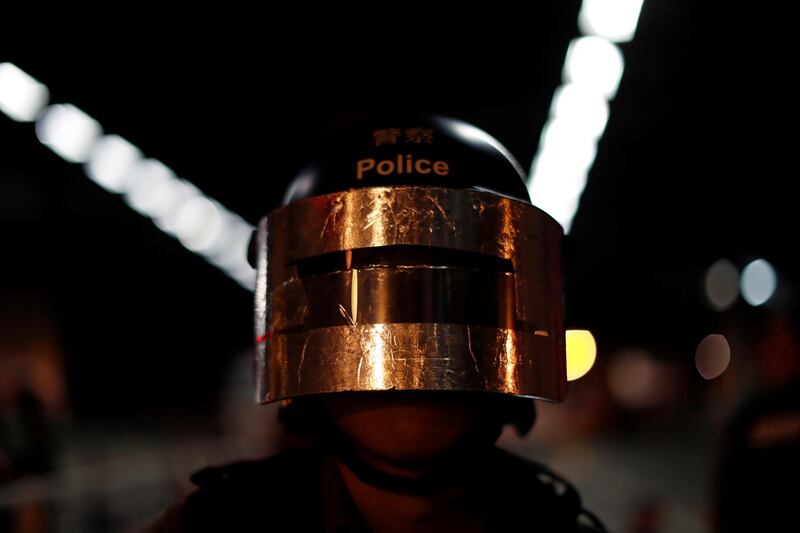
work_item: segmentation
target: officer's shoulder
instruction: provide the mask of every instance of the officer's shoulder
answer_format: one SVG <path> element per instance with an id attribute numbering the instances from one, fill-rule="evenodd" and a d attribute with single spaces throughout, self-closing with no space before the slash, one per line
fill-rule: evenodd
<path id="1" fill-rule="evenodd" d="M 206 467 L 192 474 L 190 479 L 196 488 L 178 504 L 172 506 L 160 521 L 181 524 L 175 529 L 153 529 L 147 531 L 248 531 L 256 525 L 283 528 L 285 520 L 305 514 L 305 519 L 313 519 L 307 515 L 315 509 L 315 501 L 318 497 L 318 480 L 321 457 L 314 449 L 302 449 L 282 452 L 265 458 L 234 462 L 218 466 Z"/>
<path id="2" fill-rule="evenodd" d="M 290 483 L 303 483 L 307 481 L 308 476 L 316 475 L 322 457 L 312 447 L 285 451 L 274 455 L 254 460 L 247 460 L 230 463 L 218 466 L 210 466 L 193 473 L 190 478 L 191 482 L 198 487 L 199 491 L 228 491 L 253 490 L 254 485 L 262 488 Z"/>
<path id="3" fill-rule="evenodd" d="M 511 491 L 516 497 L 520 498 L 519 505 L 536 506 L 554 522 L 567 522 L 574 525 L 574 532 L 602 532 L 606 531 L 601 521 L 592 513 L 583 507 L 581 498 L 576 488 L 563 477 L 544 464 L 497 448 L 494 457 L 496 471 L 501 477 L 500 483 Z"/>

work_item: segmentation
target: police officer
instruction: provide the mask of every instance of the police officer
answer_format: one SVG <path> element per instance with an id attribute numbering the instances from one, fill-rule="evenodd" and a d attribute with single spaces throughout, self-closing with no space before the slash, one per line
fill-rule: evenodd
<path id="1" fill-rule="evenodd" d="M 288 429 L 311 437 L 312 446 L 263 459 L 202 470 L 191 477 L 198 489 L 161 516 L 150 531 L 324 531 L 328 532 L 479 531 L 596 531 L 603 526 L 582 507 L 577 492 L 542 465 L 509 454 L 494 447 L 504 425 L 511 423 L 524 434 L 535 422 L 533 398 L 560 402 L 566 394 L 565 354 L 560 256 L 562 227 L 530 203 L 521 167 L 498 141 L 472 125 L 451 118 L 428 116 L 381 119 L 346 134 L 293 180 L 281 206 L 262 219 L 251 243 L 251 259 L 257 271 L 255 302 L 257 400 L 262 403 L 281 401 L 280 418 Z"/>

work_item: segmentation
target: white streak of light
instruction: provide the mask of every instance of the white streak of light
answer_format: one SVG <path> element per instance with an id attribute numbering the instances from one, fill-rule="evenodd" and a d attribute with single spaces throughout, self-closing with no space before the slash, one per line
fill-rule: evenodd
<path id="1" fill-rule="evenodd" d="M 92 180 L 109 191 L 115 193 L 121 193 L 126 187 L 126 180 L 130 175 L 130 170 L 142 159 L 142 154 L 139 149 L 123 138 L 117 135 L 106 135 L 96 143 L 85 166 L 85 171 Z"/>
<path id="2" fill-rule="evenodd" d="M 46 108 L 36 121 L 36 134 L 41 142 L 67 161 L 79 163 L 87 161 L 93 147 L 102 131 L 98 122 L 76 107 L 70 104 L 55 104 Z"/>
<path id="3" fill-rule="evenodd" d="M 5 62 L 0 64 L 0 109 L 12 119 L 19 122 L 28 122 L 34 120 L 49 101 L 49 92 L 46 86 L 39 82 L 12 63 Z"/>
<path id="4" fill-rule="evenodd" d="M 564 81 L 584 85 L 586 89 L 598 94 L 610 100 L 615 95 L 624 70 L 624 60 L 621 52 L 618 47 L 604 38 L 591 36 L 577 38 L 570 43 L 565 60 L 563 76 Z"/>
<path id="5" fill-rule="evenodd" d="M 642 5 L 644 0 L 583 0 L 578 19 L 579 27 L 583 34 L 600 36 L 615 42 L 624 42 L 629 41 L 634 37 Z"/>

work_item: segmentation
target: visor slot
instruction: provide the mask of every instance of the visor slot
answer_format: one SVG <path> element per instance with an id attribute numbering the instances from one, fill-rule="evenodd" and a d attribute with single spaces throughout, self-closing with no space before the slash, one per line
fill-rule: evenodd
<path id="1" fill-rule="evenodd" d="M 409 245 L 392 245 L 388 246 L 362 248 L 332 252 L 297 261 L 293 264 L 297 266 L 299 276 L 303 278 L 319 274 L 346 271 L 352 269 L 414 267 L 446 267 L 506 273 L 514 273 L 513 261 L 504 258 L 473 252 L 438 247 Z"/>

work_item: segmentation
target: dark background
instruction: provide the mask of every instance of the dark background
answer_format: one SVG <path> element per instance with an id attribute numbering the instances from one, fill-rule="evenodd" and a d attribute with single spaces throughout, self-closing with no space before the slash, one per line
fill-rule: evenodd
<path id="1" fill-rule="evenodd" d="M 590 329 L 598 341 L 600 359 L 622 346 L 645 346 L 664 360 L 680 360 L 692 367 L 697 342 L 726 325 L 755 338 L 775 312 L 796 313 L 793 292 L 798 263 L 794 158 L 797 120 L 789 33 L 770 9 L 683 1 L 645 1 L 635 40 L 621 45 L 626 67 L 570 236 L 573 255 L 565 273 L 568 327 Z M 50 87 L 50 102 L 71 102 L 98 120 L 106 132 L 120 134 L 253 224 L 277 204 L 294 172 L 332 134 L 378 111 L 436 112 L 464 119 L 493 134 L 529 169 L 561 73 L 566 47 L 577 34 L 578 1 L 540 3 L 490 15 L 478 11 L 451 13 L 440 18 L 420 12 L 407 22 L 377 15 L 369 22 L 344 25 L 325 16 L 274 18 L 264 24 L 218 21 L 215 27 L 198 27 L 192 36 L 170 38 L 170 28 L 142 28 L 137 41 L 110 34 L 80 45 L 67 38 L 38 46 L 5 42 L 0 61 L 10 61 Z M 68 164 L 37 142 L 32 125 L 0 118 L 0 317 L 6 330 L 25 330 L 28 316 L 47 316 L 62 352 L 70 423 L 94 428 L 108 423 L 150 431 L 168 420 L 191 428 L 216 428 L 220 390 L 237 355 L 250 349 L 252 336 L 252 295 L 84 176 L 82 166 Z M 723 256 L 742 268 L 751 258 L 766 257 L 779 273 L 779 292 L 771 308 L 751 308 L 741 301 L 723 315 L 712 311 L 703 300 L 703 277 L 708 266 Z M 687 387 L 702 396 L 705 384 L 696 374 Z"/>

